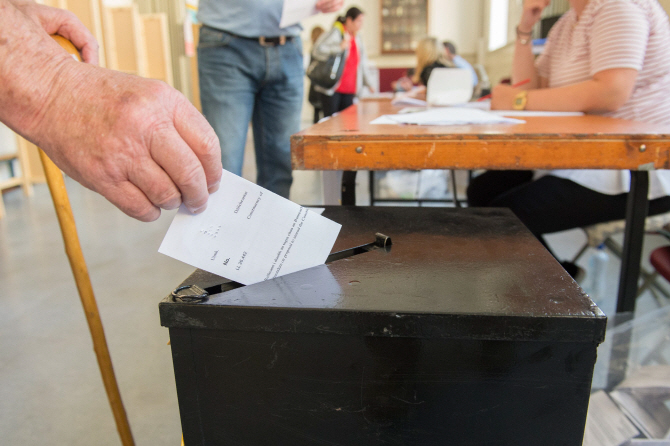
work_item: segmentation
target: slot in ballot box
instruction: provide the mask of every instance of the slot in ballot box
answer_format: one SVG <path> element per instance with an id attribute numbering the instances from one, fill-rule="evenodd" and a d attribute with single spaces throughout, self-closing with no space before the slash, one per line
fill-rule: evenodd
<path id="1" fill-rule="evenodd" d="M 501 209 L 482 209 L 329 207 L 323 215 L 343 225 L 333 252 L 366 245 L 366 249 L 351 249 L 330 263 L 245 287 L 198 270 L 183 285 L 196 284 L 211 293 L 204 302 L 184 302 L 170 296 L 160 303 L 161 324 L 169 329 L 182 427 L 186 446 L 211 445 L 516 445 L 581 445 L 597 346 L 604 338 L 606 318 L 582 290 L 510 211 Z M 377 232 L 392 238 L 391 246 L 372 246 Z"/>

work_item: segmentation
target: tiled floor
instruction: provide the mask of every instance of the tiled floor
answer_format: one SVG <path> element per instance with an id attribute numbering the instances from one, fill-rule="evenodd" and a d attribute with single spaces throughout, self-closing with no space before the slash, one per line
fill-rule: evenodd
<path id="1" fill-rule="evenodd" d="M 64 252 L 60 233 L 46 186 L 39 185 L 32 198 L 25 198 L 20 190 L 12 190 L 4 195 L 8 216 L 0 222 L 0 383 L 0 441 L 5 445 L 105 446 L 119 444 L 111 412 L 107 403 L 84 317 Z M 166 212 L 156 223 L 144 224 L 126 217 L 99 196 L 68 180 L 67 185 L 121 389 L 137 445 L 179 445 L 180 425 L 167 329 L 160 327 L 156 305 L 193 268 L 156 253 L 174 212 Z M 291 199 L 302 204 L 321 204 L 323 199 L 321 174 L 316 172 L 296 172 Z M 571 257 L 584 240 L 579 230 L 551 236 L 550 242 L 561 256 Z M 618 261 L 614 260 L 609 264 L 608 293 L 613 299 L 616 291 Z M 366 175 L 360 175 L 359 204 L 368 204 Z M 653 300 L 645 294 L 637 304 L 641 312 L 655 307 Z M 244 175 L 253 180 L 253 159 L 247 159 Z M 647 249 L 666 241 L 648 237 Z"/>

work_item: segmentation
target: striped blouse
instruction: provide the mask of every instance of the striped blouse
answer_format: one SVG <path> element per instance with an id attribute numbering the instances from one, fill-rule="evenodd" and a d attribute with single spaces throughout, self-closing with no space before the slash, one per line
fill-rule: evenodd
<path id="1" fill-rule="evenodd" d="M 631 68 L 638 71 L 633 91 L 627 102 L 617 110 L 603 115 L 625 119 L 630 119 L 653 123 L 670 124 L 670 26 L 667 15 L 656 0 L 589 0 L 579 19 L 572 8 L 551 28 L 543 53 L 535 62 L 539 75 L 548 79 L 550 88 L 570 85 L 589 80 L 598 72 L 616 68 Z M 538 172 L 537 176 L 548 173 L 571 180 L 596 191 L 607 194 L 620 194 L 629 191 L 630 176 L 627 171 L 605 170 L 556 170 L 549 172 Z M 651 173 L 649 199 L 670 195 L 670 171 L 656 171 Z"/>

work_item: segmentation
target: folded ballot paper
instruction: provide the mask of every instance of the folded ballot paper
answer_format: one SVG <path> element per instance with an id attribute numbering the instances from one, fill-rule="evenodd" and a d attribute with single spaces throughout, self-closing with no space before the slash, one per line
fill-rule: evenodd
<path id="1" fill-rule="evenodd" d="M 224 171 L 219 190 L 210 195 L 207 209 L 201 214 L 193 215 L 182 205 L 175 217 L 160 247 L 159 252 L 201 269 L 237 282 L 248 285 L 323 264 L 327 258 L 337 238 L 341 225 L 227 171 Z"/>
<path id="2" fill-rule="evenodd" d="M 372 121 L 371 124 L 397 124 L 420 125 L 438 125 L 442 126 L 453 125 L 494 124 L 522 124 L 526 122 L 518 119 L 509 118 L 479 109 L 464 107 L 441 107 L 439 108 L 430 108 L 426 110 L 413 113 L 408 113 L 389 115 L 384 115 Z"/>

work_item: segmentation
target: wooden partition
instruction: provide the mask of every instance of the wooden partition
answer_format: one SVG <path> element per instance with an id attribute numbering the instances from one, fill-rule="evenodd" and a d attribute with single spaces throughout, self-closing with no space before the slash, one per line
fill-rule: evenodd
<path id="1" fill-rule="evenodd" d="M 146 71 L 143 75 L 150 78 L 161 80 L 172 86 L 174 85 L 173 78 L 170 45 L 168 30 L 167 14 L 163 13 L 145 14 L 141 15 L 141 42 L 143 53 L 147 57 L 144 64 Z"/>

